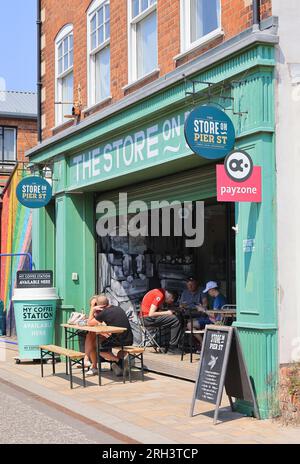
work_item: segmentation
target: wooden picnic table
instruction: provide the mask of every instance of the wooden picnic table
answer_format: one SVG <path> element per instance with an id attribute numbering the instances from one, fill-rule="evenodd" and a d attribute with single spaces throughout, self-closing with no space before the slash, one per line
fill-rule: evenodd
<path id="1" fill-rule="evenodd" d="M 101 386 L 101 358 L 102 342 L 101 335 L 109 334 L 114 335 L 121 334 L 128 330 L 122 327 L 108 326 L 104 324 L 101 324 L 97 326 L 80 325 L 68 324 L 61 324 L 61 327 L 63 327 L 65 332 L 65 348 L 68 349 L 68 341 L 74 338 L 82 333 L 96 333 L 96 350 L 98 365 L 98 372 L 99 386 Z"/>

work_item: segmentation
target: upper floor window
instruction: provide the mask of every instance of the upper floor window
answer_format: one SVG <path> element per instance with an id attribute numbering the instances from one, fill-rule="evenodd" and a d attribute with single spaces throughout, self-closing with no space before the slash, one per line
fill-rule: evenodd
<path id="1" fill-rule="evenodd" d="M 132 82 L 143 77 L 157 69 L 158 65 L 157 32 L 157 0 L 128 0 L 129 4 L 128 10 L 129 22 L 129 81 Z"/>
<path id="2" fill-rule="evenodd" d="M 181 30 L 182 51 L 187 50 L 212 38 L 216 35 L 221 33 L 221 0 L 181 0 L 181 21 L 182 25 Z"/>
<path id="3" fill-rule="evenodd" d="M 110 0 L 95 0 L 89 8 L 87 17 L 88 23 L 87 27 L 88 33 L 88 71 L 89 93 L 89 105 L 97 104 L 110 96 Z"/>
<path id="4" fill-rule="evenodd" d="M 16 161 L 16 130 L 15 128 L 7 127 L 0 126 L 0 162 L 11 162 Z"/>
<path id="5" fill-rule="evenodd" d="M 62 123 L 66 120 L 65 115 L 70 115 L 72 112 L 74 96 L 73 87 L 73 25 L 66 25 L 58 35 L 55 42 L 56 70 L 56 110 L 55 112 L 57 125 Z"/>

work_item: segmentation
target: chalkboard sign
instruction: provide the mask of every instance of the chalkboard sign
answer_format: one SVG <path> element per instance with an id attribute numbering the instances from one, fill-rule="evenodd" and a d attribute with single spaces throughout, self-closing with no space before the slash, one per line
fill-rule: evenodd
<path id="1" fill-rule="evenodd" d="M 16 284 L 17 288 L 49 288 L 53 287 L 53 271 L 17 271 L 17 282 Z"/>
<path id="2" fill-rule="evenodd" d="M 203 357 L 199 377 L 198 386 L 196 394 L 196 399 L 216 404 L 220 386 L 221 376 L 224 364 L 226 347 L 228 342 L 228 332 L 221 333 L 214 331 L 208 330 L 203 351 Z"/>
<path id="3" fill-rule="evenodd" d="M 239 340 L 238 333 L 234 327 L 211 326 L 206 326 L 205 331 L 201 355 L 194 392 L 190 416 L 193 416 L 196 400 L 212 403 L 216 405 L 214 420 L 214 424 L 216 424 L 224 387 L 228 396 L 232 410 L 234 410 L 232 398 L 248 401 L 252 403 L 255 417 L 259 418 L 259 413 L 251 382 L 247 370 L 241 347 Z"/>

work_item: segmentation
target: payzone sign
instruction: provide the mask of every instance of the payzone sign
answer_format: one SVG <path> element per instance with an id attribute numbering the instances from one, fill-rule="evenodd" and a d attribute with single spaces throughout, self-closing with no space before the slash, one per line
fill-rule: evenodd
<path id="1" fill-rule="evenodd" d="M 194 153 L 204 158 L 214 160 L 225 157 L 233 148 L 235 141 L 235 130 L 232 122 L 225 112 L 214 106 L 204 105 L 193 110 L 188 117 L 185 124 L 185 137 L 187 143 Z"/>
<path id="2" fill-rule="evenodd" d="M 44 179 L 40 177 L 36 176 L 31 176 L 23 179 L 18 185 L 16 191 L 17 198 L 20 203 L 24 206 L 28 208 L 41 208 L 47 205 L 50 201 L 52 197 L 52 188 L 50 184 Z"/>

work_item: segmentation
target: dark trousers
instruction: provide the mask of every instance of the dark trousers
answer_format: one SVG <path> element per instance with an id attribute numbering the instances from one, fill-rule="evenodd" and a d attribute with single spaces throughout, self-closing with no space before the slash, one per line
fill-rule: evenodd
<path id="1" fill-rule="evenodd" d="M 151 326 L 170 329 L 171 334 L 170 339 L 170 347 L 177 347 L 181 337 L 181 324 L 178 318 L 175 316 L 165 315 L 167 316 L 151 317 L 145 317 L 144 320 L 145 327 Z"/>

